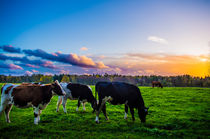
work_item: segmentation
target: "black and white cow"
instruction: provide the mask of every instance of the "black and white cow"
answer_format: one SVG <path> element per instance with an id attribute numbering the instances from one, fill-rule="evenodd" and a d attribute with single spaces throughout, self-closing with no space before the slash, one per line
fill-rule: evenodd
<path id="1" fill-rule="evenodd" d="M 65 93 L 64 91 L 57 80 L 54 83 L 45 85 L 41 85 L 27 84 L 25 83 L 21 85 L 7 84 L 4 85 L 1 89 L 1 98 L 0 115 L 4 112 L 5 112 L 6 120 L 9 124 L 10 123 L 9 114 L 12 107 L 12 105 L 14 105 L 20 108 L 24 108 L 33 107 L 34 109 L 34 114 L 35 118 L 34 119 L 34 124 L 38 124 L 38 123 L 40 120 L 40 115 L 42 110 L 47 106 L 51 99 L 54 94 L 61 95 L 65 95 Z"/>
<path id="2" fill-rule="evenodd" d="M 59 111 L 59 107 L 62 102 L 64 112 L 67 113 L 66 106 L 67 99 L 74 100 L 78 100 L 78 103 L 76 111 L 78 111 L 79 107 L 82 102 L 83 106 L 83 110 L 85 111 L 85 103 L 87 102 L 91 103 L 91 105 L 93 109 L 94 112 L 97 106 L 97 103 L 95 98 L 92 93 L 92 89 L 89 86 L 81 84 L 75 83 L 60 83 L 63 89 L 65 90 L 66 94 L 65 96 L 59 96 L 57 104 L 57 112 Z"/>
<path id="3" fill-rule="evenodd" d="M 128 110 L 128 106 L 129 107 L 132 117 L 133 121 L 135 120 L 134 113 L 134 109 L 135 107 L 138 111 L 139 117 L 141 121 L 142 122 L 146 122 L 146 116 L 148 113 L 148 108 L 145 107 L 143 99 L 141 95 L 141 93 L 138 87 L 134 85 L 126 83 L 120 82 L 98 82 L 95 87 L 96 95 L 95 95 L 96 97 L 98 92 L 99 102 L 99 103 L 97 107 L 96 116 L 96 122 L 99 123 L 99 114 L 102 109 L 102 111 L 107 121 L 108 119 L 108 118 L 106 114 L 106 107 L 105 103 L 108 101 L 110 103 L 114 105 L 125 104 L 125 117 L 123 118 L 127 119 Z"/>

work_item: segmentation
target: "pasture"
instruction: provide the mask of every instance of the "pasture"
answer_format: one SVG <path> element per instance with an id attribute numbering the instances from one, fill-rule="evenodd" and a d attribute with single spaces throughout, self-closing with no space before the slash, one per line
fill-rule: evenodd
<path id="1" fill-rule="evenodd" d="M 91 105 L 86 103 L 86 111 L 84 112 L 81 105 L 78 113 L 76 110 L 77 101 L 67 101 L 67 114 L 64 113 L 61 105 L 60 110 L 57 114 L 56 110 L 57 96 L 54 96 L 50 103 L 42 113 L 39 125 L 34 125 L 33 121 L 34 119 L 33 108 L 21 109 L 13 107 L 10 113 L 10 117 L 11 123 L 6 123 L 4 115 L 0 115 L 0 138 L 78 138 L 210 138 L 210 88 L 184 87 L 163 87 L 165 88 L 140 87 L 141 92 L 145 102 L 145 105 L 150 107 L 149 110 L 149 115 L 147 115 L 147 120 L 145 124 L 141 123 L 138 117 L 137 110 L 135 110 L 135 115 L 136 121 L 133 123 L 130 112 L 126 121 L 124 118 L 124 105 L 114 106 L 107 103 L 107 113 L 110 120 L 106 121 L 104 115 L 100 112 L 100 124 L 95 124 L 95 112 L 93 115 Z M 95 95 L 95 90 L 94 86 L 91 86 L 94 93 Z"/>

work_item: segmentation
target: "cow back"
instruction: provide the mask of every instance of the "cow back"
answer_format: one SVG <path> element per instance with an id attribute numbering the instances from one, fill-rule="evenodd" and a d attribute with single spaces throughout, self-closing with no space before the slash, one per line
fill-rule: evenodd
<path id="1" fill-rule="evenodd" d="M 14 88 L 11 95 L 13 96 L 13 98 L 14 104 L 20 107 L 28 107 L 29 103 L 32 105 L 37 107 L 39 104 L 43 104 L 43 105 L 50 102 L 50 100 L 52 97 L 52 89 L 50 85 L 44 86 L 29 86 L 21 85 Z"/>
<path id="2" fill-rule="evenodd" d="M 75 98 L 80 98 L 81 100 L 86 99 L 90 101 L 92 101 L 93 97 L 94 99 L 92 92 L 92 90 L 86 85 L 75 83 L 69 83 L 67 86 L 67 87 L 71 92 L 72 97 Z"/>

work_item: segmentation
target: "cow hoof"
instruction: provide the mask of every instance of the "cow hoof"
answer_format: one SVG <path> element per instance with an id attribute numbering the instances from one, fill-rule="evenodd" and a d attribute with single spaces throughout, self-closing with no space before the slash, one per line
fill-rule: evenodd
<path id="1" fill-rule="evenodd" d="M 106 118 L 106 120 L 109 120 L 109 118 Z"/>
<path id="2" fill-rule="evenodd" d="M 99 121 L 96 121 L 97 124 L 99 124 Z"/>
<path id="3" fill-rule="evenodd" d="M 11 121 L 7 121 L 7 123 L 11 123 Z"/>

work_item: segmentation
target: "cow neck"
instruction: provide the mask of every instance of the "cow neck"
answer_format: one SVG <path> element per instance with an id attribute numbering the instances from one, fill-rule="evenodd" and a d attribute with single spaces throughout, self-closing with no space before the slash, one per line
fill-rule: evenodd
<path id="1" fill-rule="evenodd" d="M 141 104 L 140 102 L 140 106 L 143 110 L 145 108 L 144 101 L 142 96 L 140 96 L 140 100 Z"/>
<path id="2" fill-rule="evenodd" d="M 52 85 L 51 84 L 47 84 L 43 86 L 41 87 L 43 87 L 46 89 L 45 92 L 48 92 L 46 93 L 51 94 L 51 99 L 53 95 L 52 90 Z"/>

